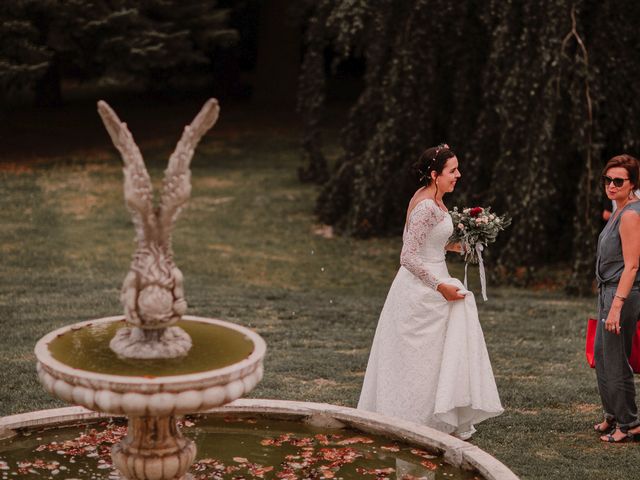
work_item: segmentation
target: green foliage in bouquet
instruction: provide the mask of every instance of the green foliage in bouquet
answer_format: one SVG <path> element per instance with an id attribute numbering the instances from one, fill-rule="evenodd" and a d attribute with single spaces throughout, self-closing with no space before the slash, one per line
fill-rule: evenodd
<path id="1" fill-rule="evenodd" d="M 484 247 L 495 241 L 499 232 L 505 229 L 511 222 L 511 218 L 505 214 L 500 216 L 491 212 L 491 207 L 482 207 L 464 208 L 461 212 L 456 206 L 449 212 L 452 218 L 454 229 L 453 233 L 449 241 L 453 243 L 458 242 L 462 244 L 465 256 L 465 262 L 470 263 L 478 263 L 478 254 L 475 246 L 479 244 Z"/>

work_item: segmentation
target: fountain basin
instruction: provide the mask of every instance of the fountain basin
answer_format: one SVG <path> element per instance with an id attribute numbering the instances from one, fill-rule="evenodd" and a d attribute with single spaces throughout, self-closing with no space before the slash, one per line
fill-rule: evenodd
<path id="1" fill-rule="evenodd" d="M 351 408 L 327 404 L 261 399 L 240 399 L 226 406 L 207 411 L 204 416 L 228 416 L 278 422 L 286 421 L 298 424 L 302 428 L 324 429 L 327 434 L 342 434 L 344 440 L 355 433 L 343 433 L 354 429 L 367 436 L 376 435 L 383 437 L 385 446 L 397 442 L 424 451 L 417 455 L 427 453 L 438 457 L 434 458 L 426 455 L 422 458 L 432 458 L 425 463 L 445 464 L 445 475 L 442 470 L 413 473 L 414 478 L 473 478 L 479 480 L 518 480 L 517 476 L 503 464 L 476 446 L 427 427 L 413 423 Z M 96 424 L 106 416 L 77 407 L 68 408 L 40 411 L 0 418 L 0 441 L 14 436 L 19 442 L 19 432 L 34 432 L 45 428 L 62 429 L 73 424 Z M 199 444 L 198 451 L 201 452 L 197 465 L 207 464 L 207 457 L 212 455 L 218 459 L 223 457 L 224 445 L 234 443 L 233 437 L 218 443 L 212 450 L 202 443 L 202 435 L 187 428 L 187 433 L 194 436 Z M 239 450 L 227 456 L 246 457 L 246 462 L 266 464 L 262 452 L 257 450 L 255 455 L 248 450 Z M 234 423 L 228 423 L 227 435 L 244 434 Z M 335 475 L 345 478 L 373 478 L 359 474 L 353 476 L 341 471 Z M 109 470 L 95 470 L 95 478 L 108 478 Z M 226 464 L 242 465 L 245 460 L 227 459 Z M 390 478 L 400 478 L 400 472 L 396 466 L 396 472 L 390 474 Z M 264 478 L 275 478 L 276 471 L 264 474 Z M 268 435 L 276 437 L 278 433 L 275 427 Z M 349 446 L 360 447 L 350 442 L 343 442 Z M 460 469 L 456 474 L 450 467 Z M 0 460 L 4 456 L 0 447 Z M 387 455 L 397 456 L 392 452 Z M 219 478 L 215 476 L 205 478 Z"/>
<path id="2" fill-rule="evenodd" d="M 91 358 L 83 360 L 68 352 L 75 347 L 78 352 L 89 352 L 100 358 L 99 352 L 108 348 L 108 342 L 98 339 L 95 345 L 90 344 L 101 335 L 106 338 L 120 326 L 125 326 L 124 316 L 114 316 L 74 324 L 51 332 L 38 341 L 35 348 L 38 375 L 46 390 L 64 401 L 109 414 L 135 416 L 162 416 L 183 414 L 213 408 L 235 400 L 247 393 L 261 380 L 263 373 L 263 362 L 266 346 L 261 337 L 247 328 L 220 320 L 185 315 L 178 325 L 191 333 L 195 345 L 185 358 L 156 361 L 121 360 L 105 351 L 106 359 L 92 364 Z M 214 341 L 222 333 L 227 338 L 215 348 Z M 223 359 L 215 359 L 216 351 L 224 350 Z M 60 360 L 66 355 L 72 357 L 69 361 Z M 207 359 L 207 347 L 211 353 Z"/>

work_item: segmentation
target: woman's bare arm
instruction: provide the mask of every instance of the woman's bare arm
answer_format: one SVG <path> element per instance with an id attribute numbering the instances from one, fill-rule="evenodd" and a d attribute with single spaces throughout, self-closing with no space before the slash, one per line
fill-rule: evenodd
<path id="1" fill-rule="evenodd" d="M 640 214 L 633 211 L 626 211 L 622 216 L 619 229 L 621 239 L 624 264 L 624 269 L 622 273 L 616 293 L 616 296 L 627 298 L 638 272 L 640 259 Z"/>
<path id="2" fill-rule="evenodd" d="M 634 283 L 638 273 L 640 257 L 640 215 L 632 211 L 624 212 L 620 222 L 619 230 L 621 239 L 624 263 L 624 268 L 613 300 L 605 323 L 606 330 L 620 334 L 620 317 L 622 308 L 625 300 L 628 296 Z"/>

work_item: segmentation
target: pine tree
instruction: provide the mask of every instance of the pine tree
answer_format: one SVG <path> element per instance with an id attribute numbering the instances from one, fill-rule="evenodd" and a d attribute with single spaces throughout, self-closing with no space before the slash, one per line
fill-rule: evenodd
<path id="1" fill-rule="evenodd" d="M 148 86 L 154 89 L 166 89 L 173 86 L 195 81 L 200 77 L 209 81 L 213 69 L 212 65 L 218 49 L 232 46 L 237 40 L 237 31 L 226 27 L 230 10 L 216 8 L 216 1 L 192 0 L 146 0 L 140 4 L 140 13 L 148 22 L 148 30 L 141 42 L 141 54 L 136 65 L 130 65 L 131 69 L 146 79 Z"/>
<path id="2" fill-rule="evenodd" d="M 212 61 L 216 47 L 234 42 L 237 33 L 225 27 L 228 11 L 215 8 L 215 2 L 204 0 L 146 0 L 141 2 L 133 0 L 19 0 L 5 3 L 1 11 L 0 38 L 4 38 L 0 52 L 0 78 L 5 88 L 33 88 L 39 104 L 56 104 L 61 100 L 60 84 L 62 78 L 83 82 L 97 79 L 114 84 L 141 84 L 158 89 L 193 80 L 200 70 L 205 69 Z"/>
<path id="3" fill-rule="evenodd" d="M 28 19 L 28 10 L 31 2 L 27 1 L 16 1 L 0 3 L 0 88 L 6 92 L 32 88 L 45 74 L 49 67 L 53 53 L 42 44 L 39 31 L 33 23 Z"/>

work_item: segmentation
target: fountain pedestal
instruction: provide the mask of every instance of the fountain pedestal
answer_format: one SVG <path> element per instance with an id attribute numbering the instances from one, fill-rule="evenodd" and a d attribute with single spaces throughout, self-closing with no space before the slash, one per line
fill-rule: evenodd
<path id="1" fill-rule="evenodd" d="M 132 480 L 153 480 L 184 479 L 190 466 L 195 459 L 196 453 L 195 443 L 183 436 L 177 424 L 177 418 L 173 416 L 167 417 L 129 417 L 127 437 L 119 443 L 115 445 L 112 450 L 113 463 L 126 478 Z"/>

